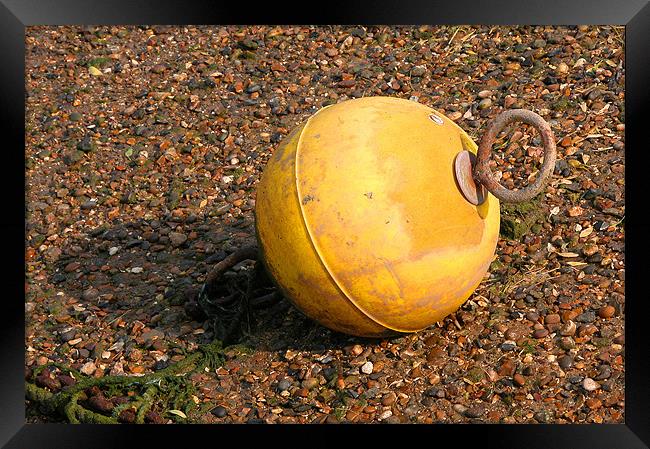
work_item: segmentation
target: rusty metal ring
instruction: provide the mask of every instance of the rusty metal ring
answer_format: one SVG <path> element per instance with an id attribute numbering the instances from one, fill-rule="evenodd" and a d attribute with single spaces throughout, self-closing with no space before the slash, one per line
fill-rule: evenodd
<path id="1" fill-rule="evenodd" d="M 473 177 L 498 199 L 505 203 L 513 203 L 529 201 L 541 192 L 555 168 L 556 154 L 555 138 L 549 124 L 539 115 L 531 111 L 522 109 L 514 109 L 502 112 L 491 122 L 481 140 L 477 153 L 477 160 L 473 170 Z M 504 187 L 496 180 L 488 165 L 492 146 L 497 135 L 508 124 L 516 121 L 523 122 L 533 126 L 538 130 L 542 139 L 544 151 L 544 161 L 536 180 L 531 184 L 519 190 L 511 190 Z"/>

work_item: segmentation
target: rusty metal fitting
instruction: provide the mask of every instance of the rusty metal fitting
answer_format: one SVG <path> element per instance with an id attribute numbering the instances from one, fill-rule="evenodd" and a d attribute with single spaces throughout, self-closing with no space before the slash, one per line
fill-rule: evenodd
<path id="1" fill-rule="evenodd" d="M 473 175 L 475 182 L 481 184 L 498 199 L 505 203 L 516 203 L 528 201 L 541 192 L 555 169 L 556 151 L 555 138 L 549 124 L 539 115 L 531 111 L 522 109 L 515 109 L 502 112 L 489 125 L 479 144 L 476 162 L 473 169 Z M 535 127 L 539 132 L 541 137 L 544 151 L 544 161 L 536 180 L 531 184 L 519 190 L 511 190 L 504 187 L 496 180 L 489 167 L 489 163 L 492 145 L 499 132 L 512 122 L 523 122 Z"/>

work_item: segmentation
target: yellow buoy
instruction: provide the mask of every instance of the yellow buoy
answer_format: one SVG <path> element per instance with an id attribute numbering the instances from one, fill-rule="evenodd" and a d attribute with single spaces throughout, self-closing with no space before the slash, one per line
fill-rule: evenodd
<path id="1" fill-rule="evenodd" d="M 499 201 L 489 193 L 473 203 L 464 195 L 454 167 L 457 155 L 477 152 L 477 145 L 456 124 L 435 110 L 411 101 L 385 97 L 370 97 L 347 101 L 323 108 L 290 133 L 275 151 L 266 168 L 257 189 L 256 210 L 256 228 L 264 264 L 285 295 L 305 314 L 328 328 L 356 336 L 381 336 L 424 329 L 458 309 L 477 287 L 492 261 L 499 232 Z"/>

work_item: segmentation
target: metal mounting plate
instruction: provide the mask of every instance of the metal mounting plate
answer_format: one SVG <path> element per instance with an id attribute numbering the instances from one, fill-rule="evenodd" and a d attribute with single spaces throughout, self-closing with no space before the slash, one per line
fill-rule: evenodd
<path id="1" fill-rule="evenodd" d="M 468 151 L 462 151 L 455 156 L 454 165 L 455 178 L 459 188 L 466 200 L 472 204 L 477 206 L 481 204 L 486 200 L 487 192 L 484 186 L 475 182 L 473 177 L 472 170 L 473 165 L 476 163 L 476 156 L 472 153 Z"/>

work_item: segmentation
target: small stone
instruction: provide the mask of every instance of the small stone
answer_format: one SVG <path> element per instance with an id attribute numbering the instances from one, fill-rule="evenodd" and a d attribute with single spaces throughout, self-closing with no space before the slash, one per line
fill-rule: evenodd
<path id="1" fill-rule="evenodd" d="M 142 351 L 136 348 L 132 348 L 128 353 L 127 357 L 129 361 L 134 362 L 140 361 L 142 358 Z"/>
<path id="2" fill-rule="evenodd" d="M 538 329 L 533 332 L 533 337 L 537 339 L 541 339 L 547 336 L 548 336 L 549 333 L 547 329 Z"/>
<path id="3" fill-rule="evenodd" d="M 373 371 L 373 363 L 369 361 L 368 361 L 362 365 L 361 368 L 361 372 L 365 374 L 371 374 Z"/>
<path id="4" fill-rule="evenodd" d="M 246 38 L 239 42 L 239 44 L 243 49 L 250 50 L 256 50 L 258 47 L 258 43 L 250 38 Z"/>
<path id="5" fill-rule="evenodd" d="M 533 416 L 534 419 L 541 423 L 548 423 L 553 417 L 551 413 L 545 410 L 541 410 L 541 411 L 535 413 Z"/>
<path id="6" fill-rule="evenodd" d="M 568 369 L 572 366 L 573 362 L 573 358 L 572 357 L 568 355 L 564 355 L 559 358 L 558 361 L 559 366 L 564 370 Z"/>
<path id="7" fill-rule="evenodd" d="M 454 404 L 453 407 L 454 411 L 462 415 L 464 415 L 468 408 L 461 404 Z"/>
<path id="8" fill-rule="evenodd" d="M 613 317 L 615 313 L 615 308 L 610 305 L 609 305 L 601 307 L 598 311 L 598 315 L 599 317 L 604 319 L 608 319 Z"/>
<path id="9" fill-rule="evenodd" d="M 57 377 L 57 378 L 63 386 L 70 386 L 74 385 L 78 381 L 69 375 L 63 374 Z"/>
<path id="10" fill-rule="evenodd" d="M 426 357 L 427 361 L 430 362 L 437 362 L 444 358 L 446 354 L 446 353 L 443 349 L 439 348 L 432 348 L 428 353 Z"/>
<path id="11" fill-rule="evenodd" d="M 539 317 L 539 315 L 535 312 L 527 312 L 526 315 L 526 319 L 534 323 L 538 321 Z"/>
<path id="12" fill-rule="evenodd" d="M 328 48 L 325 50 L 325 54 L 330 57 L 333 57 L 338 55 L 340 53 L 334 48 Z"/>
<path id="13" fill-rule="evenodd" d="M 569 69 L 569 67 L 566 63 L 562 62 L 557 66 L 557 72 L 560 74 L 564 74 L 568 73 Z"/>
<path id="14" fill-rule="evenodd" d="M 110 247 L 108 253 L 109 251 L 109 255 L 111 256 L 115 255 L 118 251 L 119 248 L 117 247 Z"/>
<path id="15" fill-rule="evenodd" d="M 436 397 L 436 396 L 438 392 L 438 388 L 436 387 L 430 387 L 432 388 L 427 388 L 427 389 L 423 391 L 423 395 L 427 397 Z"/>
<path id="16" fill-rule="evenodd" d="M 591 264 L 598 264 L 602 262 L 603 260 L 603 256 L 599 253 L 597 253 L 593 255 L 589 257 L 588 257 L 586 261 Z"/>
<path id="17" fill-rule="evenodd" d="M 576 317 L 576 321 L 583 323 L 590 323 L 596 320 L 596 316 L 595 312 L 590 310 L 581 314 Z"/>
<path id="18" fill-rule="evenodd" d="M 568 351 L 568 350 L 576 348 L 575 347 L 575 342 L 572 337 L 562 337 L 559 342 L 559 344 L 560 348 Z"/>
<path id="19" fill-rule="evenodd" d="M 598 367 L 598 374 L 599 375 L 595 376 L 595 380 L 603 380 L 607 379 L 611 377 L 611 368 L 609 365 L 603 364 Z"/>
<path id="20" fill-rule="evenodd" d="M 576 217 L 581 215 L 584 213 L 584 209 L 582 207 L 578 206 L 574 206 L 568 209 L 568 215 L 571 217 Z"/>
<path id="21" fill-rule="evenodd" d="M 561 326 L 560 330 L 560 334 L 563 336 L 571 336 L 575 335 L 576 331 L 576 323 L 570 320 Z"/>
<path id="22" fill-rule="evenodd" d="M 76 122 L 82 119 L 82 115 L 79 113 L 75 111 L 71 113 L 69 117 L 71 121 Z"/>
<path id="23" fill-rule="evenodd" d="M 603 92 L 599 89 L 597 88 L 590 91 L 587 96 L 588 99 L 593 101 L 603 96 Z"/>
<path id="24" fill-rule="evenodd" d="M 98 203 L 94 200 L 88 200 L 90 201 L 83 202 L 80 207 L 85 210 L 92 209 L 96 207 Z"/>
<path id="25" fill-rule="evenodd" d="M 211 410 L 211 413 L 215 416 L 219 418 L 222 418 L 226 416 L 227 412 L 227 410 L 222 406 L 217 406 Z"/>
<path id="26" fill-rule="evenodd" d="M 67 342 L 74 339 L 76 335 L 76 331 L 74 328 L 60 334 L 60 337 L 63 342 Z"/>
<path id="27" fill-rule="evenodd" d="M 525 385 L 525 378 L 520 374 L 518 373 L 513 376 L 513 379 L 516 384 L 521 387 L 521 386 Z"/>
<path id="28" fill-rule="evenodd" d="M 492 100 L 489 98 L 484 98 L 479 102 L 478 107 L 479 110 L 487 109 L 487 108 L 491 107 L 492 103 Z"/>
<path id="29" fill-rule="evenodd" d="M 391 392 L 389 393 L 388 393 L 383 396 L 381 401 L 382 405 L 387 406 L 391 405 L 395 402 L 397 398 L 395 394 L 396 393 Z"/>
<path id="30" fill-rule="evenodd" d="M 144 341 L 146 345 L 151 345 L 157 340 L 162 341 L 164 338 L 164 332 L 161 331 L 157 329 L 151 329 L 142 333 L 141 336 L 142 340 Z"/>
<path id="31" fill-rule="evenodd" d="M 456 111 L 448 114 L 448 118 L 453 121 L 456 121 L 462 117 L 462 113 L 457 111 Z"/>
<path id="32" fill-rule="evenodd" d="M 277 385 L 277 389 L 281 392 L 289 389 L 292 383 L 290 380 L 285 378 L 285 379 L 280 380 Z"/>
<path id="33" fill-rule="evenodd" d="M 338 424 L 340 421 L 333 415 L 328 415 L 325 420 L 325 423 L 328 424 Z"/>
<path id="34" fill-rule="evenodd" d="M 302 385 L 302 387 L 308 389 L 306 390 L 311 390 L 315 388 L 319 385 L 319 382 L 317 378 L 311 378 L 303 380 Z"/>
<path id="35" fill-rule="evenodd" d="M 474 419 L 481 417 L 485 412 L 486 411 L 484 407 L 480 406 L 475 406 L 473 407 L 467 408 L 464 413 L 465 416 L 469 418 Z"/>
<path id="36" fill-rule="evenodd" d="M 410 404 L 412 405 L 408 405 L 404 410 L 404 413 L 409 416 L 416 416 L 420 410 L 420 407 L 416 404 Z"/>
<path id="37" fill-rule="evenodd" d="M 589 398 L 585 400 L 585 404 L 591 409 L 593 410 L 598 408 L 602 406 L 602 401 L 596 398 Z"/>
<path id="38" fill-rule="evenodd" d="M 513 375 L 516 368 L 515 364 L 512 360 L 508 359 L 501 365 L 498 371 L 498 375 L 503 376 L 509 376 Z"/>
<path id="39" fill-rule="evenodd" d="M 439 384 L 441 379 L 439 374 L 437 373 L 433 373 L 433 374 L 429 376 L 429 384 L 434 385 Z M 377 366 L 375 366 L 375 371 L 379 371 L 377 368 Z"/>
<path id="40" fill-rule="evenodd" d="M 412 76 L 421 77 L 426 73 L 426 68 L 423 66 L 417 66 L 412 69 L 411 74 Z"/>
<path id="41" fill-rule="evenodd" d="M 478 93 L 478 97 L 482 99 L 484 99 L 489 97 L 492 95 L 492 91 L 488 90 L 483 90 Z"/>
<path id="42" fill-rule="evenodd" d="M 143 243 L 143 241 L 138 239 L 132 239 L 126 243 L 125 248 L 129 249 L 134 247 L 139 246 Z"/>
<path id="43" fill-rule="evenodd" d="M 35 384 L 40 387 L 47 388 L 53 392 L 58 390 L 61 388 L 61 384 L 60 380 L 54 379 L 50 377 L 47 371 L 43 371 L 40 375 L 35 378 Z"/>
<path id="44" fill-rule="evenodd" d="M 560 322 L 560 315 L 558 314 L 549 314 L 548 316 L 547 314 L 544 320 L 546 324 L 556 324 Z"/>
<path id="45" fill-rule="evenodd" d="M 128 116 L 134 113 L 136 110 L 137 109 L 136 105 L 132 105 L 130 106 L 129 106 L 123 110 L 123 114 Z"/>
<path id="46" fill-rule="evenodd" d="M 350 351 L 352 355 L 357 356 L 359 356 L 363 351 L 363 349 L 361 345 L 357 344 L 355 344 L 351 349 Z"/>
<path id="47" fill-rule="evenodd" d="M 378 416 L 379 421 L 380 420 L 385 420 L 392 416 L 393 415 L 391 410 L 387 410 L 383 412 Z"/>
<path id="48" fill-rule="evenodd" d="M 597 382 L 592 379 L 587 377 L 583 380 L 582 385 L 585 390 L 590 392 L 596 390 L 601 387 L 600 386 Z"/>
<path id="49" fill-rule="evenodd" d="M 598 329 L 597 327 L 591 324 L 583 324 L 578 327 L 577 332 L 577 336 L 579 337 L 583 337 L 588 335 L 592 335 L 599 330 Z"/>
<path id="50" fill-rule="evenodd" d="M 85 301 L 91 301 L 97 299 L 99 295 L 99 291 L 96 289 L 91 287 L 91 288 L 86 289 L 82 294 L 82 299 Z"/>
<path id="51" fill-rule="evenodd" d="M 69 151 L 63 154 L 63 160 L 67 165 L 73 165 L 78 162 L 82 160 L 84 156 L 84 152 L 76 150 L 72 150 L 74 151 Z"/>
<path id="52" fill-rule="evenodd" d="M 90 376 L 96 371 L 96 367 L 94 363 L 94 362 L 91 361 L 86 363 L 81 367 L 79 371 L 84 374 Z"/>
<path id="53" fill-rule="evenodd" d="M 544 48 L 546 45 L 547 44 L 545 40 L 543 39 L 537 39 L 533 42 L 532 47 L 535 48 Z"/>
<path id="54" fill-rule="evenodd" d="M 151 69 L 152 72 L 158 74 L 159 74 L 163 73 L 166 69 L 165 65 L 161 64 L 155 64 Z"/>
<path id="55" fill-rule="evenodd" d="M 122 361 L 118 361 L 118 362 L 114 364 L 109 373 L 111 376 L 124 375 L 124 372 L 123 365 Z"/>
<path id="56" fill-rule="evenodd" d="M 93 409 L 99 412 L 104 413 L 110 413 L 114 407 L 113 403 L 108 400 L 102 396 L 97 395 L 91 397 L 88 401 L 88 405 Z"/>
<path id="57" fill-rule="evenodd" d="M 101 76 L 102 74 L 102 72 L 100 70 L 93 66 L 90 66 L 88 69 L 90 75 L 95 76 Z"/>
<path id="58" fill-rule="evenodd" d="M 170 233 L 169 234 L 169 238 L 171 242 L 174 247 L 178 247 L 180 246 L 187 241 L 188 238 L 186 234 L 176 232 L 172 232 Z"/>
<path id="59" fill-rule="evenodd" d="M 95 148 L 95 144 L 94 144 L 90 135 L 86 135 L 77 145 L 77 149 L 86 153 L 87 153 L 94 150 Z"/>
<path id="60" fill-rule="evenodd" d="M 132 269 L 131 267 L 131 272 L 134 273 L 141 273 L 143 272 L 143 268 L 141 267 L 133 267 Z"/>

